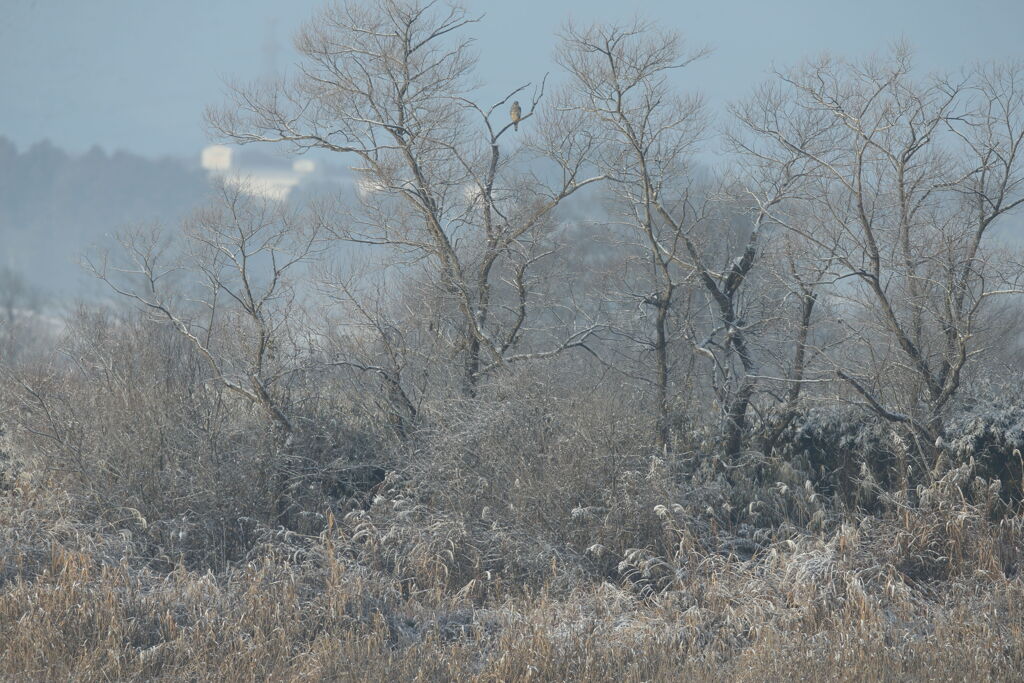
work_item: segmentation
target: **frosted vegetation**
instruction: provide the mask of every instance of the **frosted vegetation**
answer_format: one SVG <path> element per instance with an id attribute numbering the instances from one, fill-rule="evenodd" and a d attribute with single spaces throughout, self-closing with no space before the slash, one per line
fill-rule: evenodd
<path id="1" fill-rule="evenodd" d="M 986 63 L 941 76 L 914 68 L 907 47 L 866 61 L 821 57 L 780 72 L 717 120 L 685 83 L 686 65 L 707 55 L 657 24 L 565 25 L 555 44 L 559 72 L 525 83 L 497 102 L 475 101 L 474 16 L 442 3 L 345 3 L 318 13 L 296 39 L 303 66 L 282 82 L 235 88 L 207 117 L 220 142 L 331 153 L 358 173 L 355 191 L 282 204 L 232 184 L 179 226 L 124 230 L 115 249 L 89 252 L 84 265 L 117 303 L 84 305 L 54 326 L 34 314 L 30 288 L 9 269 L 0 278 L 0 676 L 44 679 L 349 680 L 1014 679 L 1022 669 L 1024 531 L 1021 264 L 1015 245 L 1024 201 L 1024 66 Z"/>

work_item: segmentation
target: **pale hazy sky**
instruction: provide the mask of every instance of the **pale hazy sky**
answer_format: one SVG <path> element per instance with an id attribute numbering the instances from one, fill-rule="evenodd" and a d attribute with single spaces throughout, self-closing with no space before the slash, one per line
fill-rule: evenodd
<path id="1" fill-rule="evenodd" d="M 207 140 L 202 124 L 203 107 L 220 102 L 224 78 L 254 79 L 286 67 L 295 60 L 290 36 L 323 0 L 0 0 L 0 133 L 22 148 L 44 138 L 77 153 L 97 144 L 109 151 L 123 149 L 148 155 L 196 156 Z M 921 70 L 951 70 L 976 59 L 1024 58 L 1024 0 L 732 0 L 704 1 L 519 0 L 500 2 L 469 0 L 463 4 L 486 17 L 472 29 L 481 58 L 478 76 L 496 93 L 539 78 L 555 68 L 550 60 L 556 29 L 568 16 L 581 23 L 643 15 L 682 32 L 691 44 L 710 44 L 715 54 L 683 72 L 680 85 L 702 91 L 716 107 L 748 93 L 773 65 L 784 66 L 826 50 L 852 58 L 883 49 L 901 36 L 914 45 Z"/>

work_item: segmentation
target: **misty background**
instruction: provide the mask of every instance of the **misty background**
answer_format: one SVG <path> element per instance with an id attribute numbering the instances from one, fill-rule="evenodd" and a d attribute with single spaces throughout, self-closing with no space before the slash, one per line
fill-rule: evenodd
<path id="1" fill-rule="evenodd" d="M 76 265 L 82 250 L 104 246 L 113 232 L 145 224 L 173 225 L 204 202 L 214 170 L 203 166 L 202 149 L 213 144 L 202 121 L 204 108 L 222 103 L 226 81 L 245 82 L 286 76 L 296 61 L 291 36 L 321 3 L 317 0 L 231 2 L 98 0 L 94 2 L 6 0 L 0 26 L 0 266 L 16 272 L 54 303 L 71 295 L 98 296 L 102 290 Z M 884 48 L 902 38 L 914 48 L 918 65 L 953 72 L 971 61 L 1020 57 L 1019 28 L 1024 25 L 1024 4 L 1014 0 L 987 0 L 971 6 L 971 20 L 965 20 L 963 3 L 919 0 L 895 3 L 878 0 L 854 3 L 796 1 L 765 3 L 753 0 L 717 3 L 583 1 L 494 3 L 472 0 L 465 4 L 483 19 L 473 30 L 480 59 L 478 98 L 487 103 L 525 82 L 536 83 L 554 69 L 551 54 L 559 27 L 567 20 L 583 23 L 623 19 L 638 13 L 681 31 L 692 46 L 708 45 L 714 52 L 678 75 L 680 89 L 704 93 L 713 111 L 721 112 L 729 101 L 744 97 L 776 67 L 781 68 L 825 51 L 855 58 Z M 345 159 L 319 157 L 305 168 L 264 148 L 231 151 L 230 168 L 276 178 L 276 192 L 295 201 L 297 187 L 348 180 Z M 714 149 L 704 155 L 708 165 L 714 162 Z"/>

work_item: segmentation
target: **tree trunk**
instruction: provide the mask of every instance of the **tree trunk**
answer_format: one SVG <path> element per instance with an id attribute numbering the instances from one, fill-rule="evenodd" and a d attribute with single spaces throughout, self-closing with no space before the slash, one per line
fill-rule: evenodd
<path id="1" fill-rule="evenodd" d="M 479 378 L 481 345 L 471 329 L 467 331 L 469 337 L 464 367 L 463 384 L 463 395 L 468 398 L 475 398 L 477 393 L 477 385 Z"/>
<path id="2" fill-rule="evenodd" d="M 670 432 L 668 408 L 668 387 L 669 379 L 667 325 L 669 302 L 668 296 L 658 296 L 657 305 L 655 353 L 656 359 L 657 385 L 657 424 L 656 445 L 659 450 L 665 449 L 668 443 Z"/>

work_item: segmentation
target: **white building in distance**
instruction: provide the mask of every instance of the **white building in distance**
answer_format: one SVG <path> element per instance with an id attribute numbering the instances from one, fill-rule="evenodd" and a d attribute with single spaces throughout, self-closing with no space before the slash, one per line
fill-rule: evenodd
<path id="1" fill-rule="evenodd" d="M 212 145 L 203 149 L 201 155 L 201 164 L 211 178 L 215 178 L 250 195 L 281 201 L 286 200 L 291 191 L 305 178 L 317 170 L 316 162 L 308 159 L 298 159 L 290 164 L 241 166 L 235 162 L 233 148 L 223 145 Z"/>

